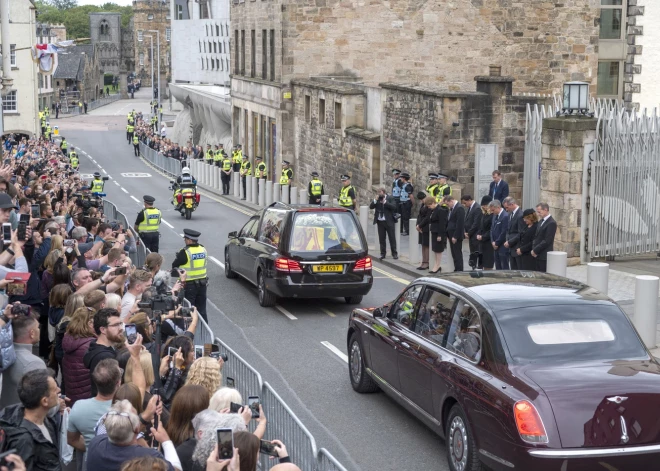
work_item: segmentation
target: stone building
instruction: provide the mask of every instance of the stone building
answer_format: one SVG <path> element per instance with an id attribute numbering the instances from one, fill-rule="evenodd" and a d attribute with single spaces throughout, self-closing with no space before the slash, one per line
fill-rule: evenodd
<path id="1" fill-rule="evenodd" d="M 564 82 L 578 80 L 591 82 L 595 94 L 598 34 L 598 9 L 593 1 L 569 0 L 560 4 L 536 1 L 525 4 L 488 0 L 458 0 L 452 3 L 405 0 L 397 2 L 371 2 L 319 0 L 312 4 L 299 0 L 281 0 L 268 2 L 235 2 L 231 6 L 233 37 L 232 77 L 233 137 L 252 156 L 264 156 L 274 178 L 278 178 L 282 159 L 292 161 L 297 186 L 305 185 L 311 170 L 320 170 L 328 189 L 337 193 L 340 173 L 352 173 L 354 184 L 360 188 L 362 202 L 375 185 L 388 184 L 392 166 L 410 171 L 418 188 L 426 185 L 426 172 L 442 170 L 457 178 L 457 188 L 466 187 L 472 192 L 476 146 L 483 143 L 498 144 L 498 167 L 504 172 L 514 195 L 521 195 L 522 185 L 525 104 L 541 100 L 520 94 L 553 94 L 559 92 Z"/>
<path id="2" fill-rule="evenodd" d="M 97 51 L 102 74 L 107 73 L 114 75 L 119 75 L 121 62 L 122 37 L 121 34 L 121 13 L 115 12 L 95 12 L 89 14 L 91 43 L 97 47 Z"/>
<path id="3" fill-rule="evenodd" d="M 133 0 L 134 53 L 135 72 L 141 80 L 142 86 L 151 86 L 151 44 L 149 38 L 144 38 L 145 35 L 153 35 L 154 67 L 154 79 L 157 83 L 158 66 L 157 61 L 157 34 L 148 31 L 159 31 L 160 41 L 160 78 L 161 86 L 164 90 L 171 77 L 170 43 L 171 37 L 171 19 L 169 2 L 154 0 Z"/>
<path id="4" fill-rule="evenodd" d="M 98 55 L 98 46 L 90 45 L 77 45 L 67 48 L 67 54 L 60 54 L 58 58 L 58 65 L 53 75 L 55 96 L 64 109 L 71 106 L 75 106 L 78 101 L 88 102 L 98 99 L 103 82 Z"/>

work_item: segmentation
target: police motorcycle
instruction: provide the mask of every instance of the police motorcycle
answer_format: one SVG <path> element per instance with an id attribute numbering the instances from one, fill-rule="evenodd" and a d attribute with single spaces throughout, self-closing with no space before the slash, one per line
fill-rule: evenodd
<path id="1" fill-rule="evenodd" d="M 172 180 L 170 182 L 171 185 L 169 189 L 174 191 L 172 201 L 173 205 L 178 212 L 188 220 L 190 220 L 193 212 L 196 210 L 200 202 L 201 196 L 196 190 L 196 181 L 190 174 L 190 170 L 187 166 L 182 169 L 182 174 L 176 181 Z"/>

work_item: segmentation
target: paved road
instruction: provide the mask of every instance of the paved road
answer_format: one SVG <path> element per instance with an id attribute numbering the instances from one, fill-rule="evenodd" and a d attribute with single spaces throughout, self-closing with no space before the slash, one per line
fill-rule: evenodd
<path id="1" fill-rule="evenodd" d="M 104 185 L 107 196 L 130 219 L 140 210 L 142 195 L 149 194 L 156 198 L 156 205 L 163 213 L 164 222 L 161 226 L 160 252 L 165 258 L 167 267 L 183 244 L 181 235 L 185 226 L 202 231 L 201 241 L 212 257 L 208 267 L 210 280 L 208 313 L 213 332 L 257 369 L 291 407 L 316 438 L 318 447 L 328 448 L 348 469 L 377 470 L 447 469 L 443 442 L 427 428 L 383 394 L 359 395 L 351 389 L 345 357 L 347 319 L 351 309 L 342 299 L 283 301 L 279 309 L 259 307 L 255 289 L 243 280 L 225 279 L 222 262 L 227 233 L 241 228 L 249 217 L 249 212 L 207 195 L 202 196 L 202 203 L 189 222 L 172 210 L 169 200 L 168 180 L 133 155 L 133 148 L 125 140 L 125 115 L 132 109 L 147 111 L 148 93 L 137 95 L 135 100 L 123 100 L 96 110 L 87 116 L 58 120 L 58 125 L 70 144 L 82 150 L 81 173 L 91 173 L 100 169 L 113 178 Z M 374 288 L 364 299 L 362 306 L 380 305 L 390 300 L 404 287 L 405 279 L 376 265 Z M 130 173 L 146 173 L 150 176 L 130 177 Z M 332 351 L 326 344 L 336 347 L 341 354 Z"/>

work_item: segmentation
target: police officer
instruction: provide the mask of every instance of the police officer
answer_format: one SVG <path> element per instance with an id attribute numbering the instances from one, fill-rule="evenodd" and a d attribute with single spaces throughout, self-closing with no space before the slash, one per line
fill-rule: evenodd
<path id="1" fill-rule="evenodd" d="M 452 194 L 452 189 L 447 183 L 449 178 L 446 174 L 438 173 L 438 191 L 439 193 L 436 199 L 440 202 L 444 196 L 448 196 Z"/>
<path id="2" fill-rule="evenodd" d="M 73 169 L 74 170 L 78 170 L 79 164 L 79 159 L 75 150 L 75 147 L 72 146 L 69 154 L 69 158 L 70 164 Z"/>
<path id="3" fill-rule="evenodd" d="M 46 140 L 47 140 L 52 142 L 51 137 L 52 130 L 50 125 L 49 122 L 46 122 L 45 136 Z"/>
<path id="4" fill-rule="evenodd" d="M 65 157 L 67 156 L 68 143 L 67 142 L 64 136 L 62 136 L 62 139 L 60 143 L 60 148 Z"/>
<path id="5" fill-rule="evenodd" d="M 392 175 L 393 179 L 391 195 L 395 200 L 397 205 L 397 211 L 395 212 L 401 213 L 400 206 L 400 196 L 401 192 L 400 181 L 400 177 L 401 171 L 398 169 L 392 169 Z"/>
<path id="6" fill-rule="evenodd" d="M 126 128 L 127 134 L 127 138 L 129 145 L 133 143 L 132 142 L 134 131 L 134 127 L 132 124 L 128 124 Z"/>
<path id="7" fill-rule="evenodd" d="M 338 201 L 339 206 L 354 210 L 355 212 L 357 209 L 357 199 L 356 192 L 354 188 L 351 184 L 350 175 L 341 175 L 341 181 L 343 186 L 340 191 Z"/>
<path id="8" fill-rule="evenodd" d="M 173 272 L 171 276 L 178 276 L 174 273 L 177 268 L 185 270 L 187 274 L 184 290 L 186 299 L 194 306 L 205 321 L 208 322 L 206 310 L 206 296 L 208 279 L 207 276 L 207 252 L 203 245 L 198 243 L 200 232 L 189 229 L 184 229 L 184 239 L 186 246 L 177 253 L 172 265 Z"/>
<path id="9" fill-rule="evenodd" d="M 214 153 L 212 149 L 211 144 L 207 144 L 207 148 L 204 157 L 205 162 L 210 165 L 213 165 Z"/>
<path id="10" fill-rule="evenodd" d="M 290 194 L 293 175 L 293 171 L 290 167 L 290 162 L 283 159 L 282 164 L 282 170 L 279 183 L 282 185 L 288 185 L 289 199 L 290 202 Z"/>
<path id="11" fill-rule="evenodd" d="M 137 135 L 137 133 L 134 133 L 132 141 L 134 148 L 134 154 L 135 156 L 139 156 L 140 155 L 139 146 L 139 139 Z"/>
<path id="12" fill-rule="evenodd" d="M 215 149 L 213 153 L 213 162 L 215 166 L 220 167 L 225 154 L 223 149 L 221 148 L 216 144 Z"/>
<path id="13" fill-rule="evenodd" d="M 429 184 L 426 188 L 426 192 L 429 196 L 433 196 L 436 200 L 438 202 L 443 198 L 439 196 L 438 177 L 438 173 L 433 172 L 428 174 L 429 180 Z"/>
<path id="14" fill-rule="evenodd" d="M 232 168 L 233 172 L 240 172 L 243 160 L 242 146 L 238 143 L 235 150 L 232 154 L 232 164 L 233 162 Z"/>
<path id="15" fill-rule="evenodd" d="M 91 192 L 94 193 L 103 193 L 104 189 L 104 181 L 101 176 L 100 172 L 95 172 L 93 175 L 93 179 L 90 186 L 91 186 Z"/>
<path id="16" fill-rule="evenodd" d="M 241 165 L 240 172 L 243 190 L 243 196 L 242 200 L 246 200 L 247 193 L 246 192 L 246 188 L 247 176 L 252 176 L 252 167 L 248 155 L 243 155 L 242 158 L 243 161 Z"/>
<path id="17" fill-rule="evenodd" d="M 414 189 L 412 184 L 410 182 L 410 175 L 406 172 L 402 172 L 399 179 L 400 195 L 401 232 L 403 236 L 409 235 L 409 222 L 411 215 L 414 197 L 413 194 Z"/>
<path id="18" fill-rule="evenodd" d="M 319 178 L 319 173 L 315 171 L 311 173 L 312 179 L 308 184 L 308 188 L 309 204 L 321 205 L 321 198 L 324 193 L 323 183 Z"/>
<path id="19" fill-rule="evenodd" d="M 262 157 L 257 156 L 255 161 L 255 177 L 258 179 L 262 179 L 266 180 L 267 178 L 267 167 L 265 163 L 263 162 Z"/>
<path id="20" fill-rule="evenodd" d="M 146 248 L 153 252 L 158 252 L 159 248 L 159 229 L 162 216 L 161 211 L 153 206 L 155 199 L 153 196 L 147 195 L 143 195 L 144 209 L 138 213 L 134 226 L 139 234 Z"/>
<path id="21" fill-rule="evenodd" d="M 222 194 L 225 195 L 229 195 L 230 190 L 230 186 L 232 171 L 232 160 L 225 154 L 221 162 L 221 168 Z"/>

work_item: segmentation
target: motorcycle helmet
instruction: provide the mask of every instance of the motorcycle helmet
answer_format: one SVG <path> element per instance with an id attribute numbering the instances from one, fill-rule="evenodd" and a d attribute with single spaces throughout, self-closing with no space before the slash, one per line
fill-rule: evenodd
<path id="1" fill-rule="evenodd" d="M 183 167 L 182 172 L 183 175 L 189 175 L 190 173 L 190 169 L 187 167 Z"/>

